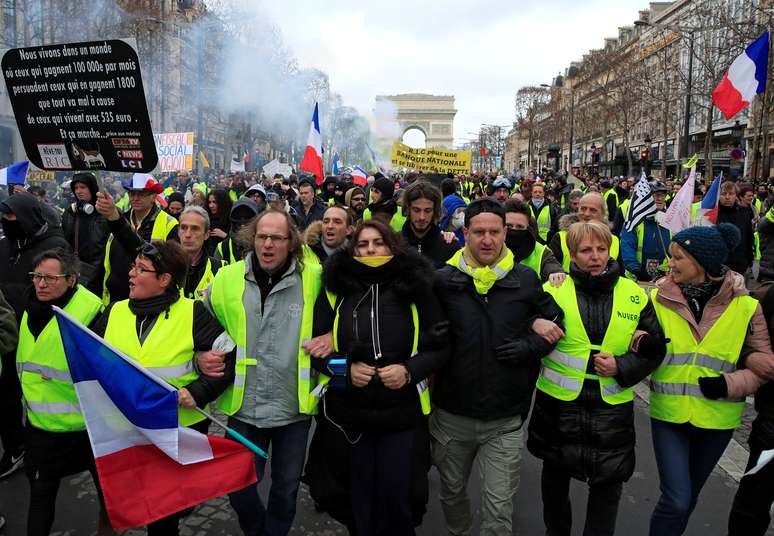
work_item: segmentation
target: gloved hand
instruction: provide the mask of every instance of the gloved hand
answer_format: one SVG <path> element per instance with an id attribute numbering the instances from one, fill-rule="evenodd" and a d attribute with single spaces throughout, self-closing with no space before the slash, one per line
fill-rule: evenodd
<path id="1" fill-rule="evenodd" d="M 532 356 L 529 345 L 525 339 L 521 338 L 514 341 L 507 341 L 494 349 L 495 358 L 502 361 L 509 361 L 515 364 L 525 364 Z"/>
<path id="2" fill-rule="evenodd" d="M 638 351 L 637 353 L 644 357 L 662 360 L 666 353 L 666 344 L 671 340 L 664 338 L 664 335 L 656 335 L 646 334 L 639 339 L 638 346 Z"/>
<path id="3" fill-rule="evenodd" d="M 701 377 L 698 379 L 700 390 L 708 399 L 715 400 L 727 397 L 728 393 L 728 388 L 723 374 L 717 377 Z"/>

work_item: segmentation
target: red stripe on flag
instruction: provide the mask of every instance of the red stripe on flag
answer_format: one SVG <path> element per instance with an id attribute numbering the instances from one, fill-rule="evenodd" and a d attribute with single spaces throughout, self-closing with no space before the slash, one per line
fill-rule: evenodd
<path id="1" fill-rule="evenodd" d="M 235 442 L 214 436 L 208 436 L 214 459 L 190 465 L 180 465 L 153 445 L 134 446 L 96 459 L 96 465 L 109 519 L 114 529 L 121 530 L 138 527 L 214 498 L 243 488 L 257 481 L 253 453 Z"/>
<path id="2" fill-rule="evenodd" d="M 313 147 L 307 146 L 301 163 L 299 167 L 301 170 L 306 171 L 315 175 L 317 184 L 320 185 L 323 183 L 323 167 L 322 160 Z"/>
<path id="3" fill-rule="evenodd" d="M 730 119 L 738 112 L 747 106 L 749 102 L 743 100 L 741 93 L 734 87 L 728 77 L 727 71 L 723 79 L 713 92 L 712 97 L 713 101 L 717 107 L 723 114 L 726 120 Z"/>

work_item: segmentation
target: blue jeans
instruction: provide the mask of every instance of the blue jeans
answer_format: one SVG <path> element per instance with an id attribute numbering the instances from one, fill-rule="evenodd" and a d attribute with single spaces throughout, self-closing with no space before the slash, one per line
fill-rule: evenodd
<path id="1" fill-rule="evenodd" d="M 259 428 L 234 418 L 229 418 L 228 425 L 267 452 L 271 443 L 271 454 L 272 480 L 267 507 L 264 506 L 258 494 L 257 483 L 229 495 L 231 505 L 237 514 L 240 526 L 245 536 L 286 536 L 291 529 L 295 515 L 297 494 L 305 459 L 308 432 L 310 427 L 311 419 L 273 428 Z M 263 479 L 266 460 L 256 455 L 255 460 L 258 483 Z"/>
<path id="2" fill-rule="evenodd" d="M 650 529 L 650 536 L 678 536 L 683 534 L 702 488 L 731 439 L 734 430 L 715 430 L 698 428 L 688 423 L 678 424 L 651 419 L 654 450 L 659 473 L 661 494 L 651 518 Z"/>

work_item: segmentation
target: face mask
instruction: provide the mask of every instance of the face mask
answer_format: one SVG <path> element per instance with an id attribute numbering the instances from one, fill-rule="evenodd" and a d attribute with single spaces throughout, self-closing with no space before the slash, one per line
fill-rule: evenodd
<path id="1" fill-rule="evenodd" d="M 508 229 L 506 235 L 505 245 L 514 255 L 516 262 L 520 262 L 529 256 L 533 251 L 536 243 L 536 239 L 532 235 L 529 229 L 518 230 L 512 229 Z"/>
<path id="2" fill-rule="evenodd" d="M 452 218 L 452 225 L 455 229 L 459 229 L 463 227 L 464 226 L 465 216 L 464 212 L 462 212 L 455 214 Z"/>
<path id="3" fill-rule="evenodd" d="M 91 203 L 87 202 L 79 201 L 78 204 L 78 209 L 82 212 L 87 215 L 91 215 L 94 212 L 95 208 Z"/>
<path id="4" fill-rule="evenodd" d="M 375 268 L 380 267 L 390 261 L 394 257 L 391 255 L 387 256 L 373 256 L 365 257 L 355 256 L 354 259 L 359 262 L 367 266 Z"/>
<path id="5" fill-rule="evenodd" d="M 3 230 L 5 235 L 10 241 L 14 241 L 19 240 L 23 238 L 23 233 L 20 225 L 18 220 L 8 220 L 2 219 Z"/>
<path id="6" fill-rule="evenodd" d="M 537 207 L 537 209 L 541 208 L 544 202 L 544 199 L 538 199 L 532 198 L 532 202 L 536 209 Z"/>

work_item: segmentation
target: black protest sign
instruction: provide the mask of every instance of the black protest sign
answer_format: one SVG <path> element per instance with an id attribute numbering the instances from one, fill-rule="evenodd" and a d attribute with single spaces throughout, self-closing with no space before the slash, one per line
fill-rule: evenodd
<path id="1" fill-rule="evenodd" d="M 10 49 L 3 54 L 1 66 L 18 127 L 28 158 L 35 166 L 47 170 L 103 170 L 133 172 L 150 172 L 156 167 L 158 159 L 145 100 L 138 56 L 131 44 L 121 39 Z"/>

